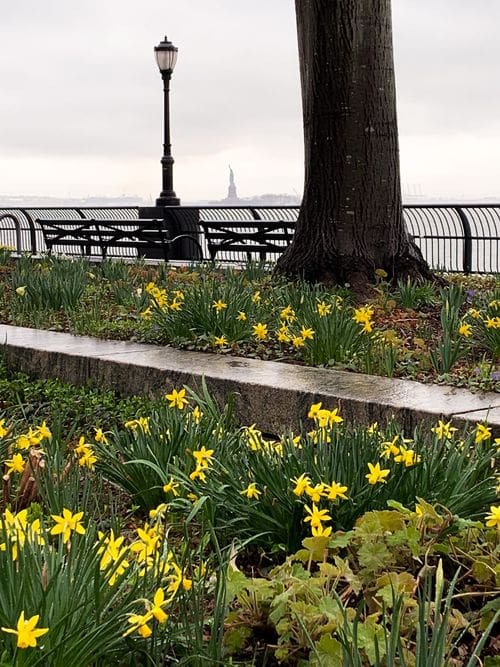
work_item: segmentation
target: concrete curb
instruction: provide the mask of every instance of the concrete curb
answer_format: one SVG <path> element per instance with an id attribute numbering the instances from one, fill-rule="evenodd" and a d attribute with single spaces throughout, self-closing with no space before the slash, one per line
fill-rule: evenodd
<path id="1" fill-rule="evenodd" d="M 376 421 L 383 423 L 394 416 L 409 433 L 419 423 L 435 424 L 438 418 L 452 419 L 456 425 L 471 424 L 485 420 L 493 427 L 495 435 L 500 435 L 500 395 L 493 393 L 474 394 L 464 389 L 431 385 L 405 380 L 394 379 L 266 361 L 178 350 L 171 348 L 130 342 L 102 340 L 49 331 L 0 325 L 0 340 L 8 366 L 39 378 L 55 378 L 78 385 L 92 384 L 116 390 L 123 394 L 157 394 L 185 384 L 199 390 L 203 377 L 216 400 L 224 401 L 231 392 L 236 393 L 236 409 L 241 422 L 247 424 L 255 423 L 265 432 L 276 433 L 286 428 L 297 428 L 300 420 L 305 421 L 310 404 L 321 401 L 326 408 L 338 406 L 344 419 L 369 423 Z"/>

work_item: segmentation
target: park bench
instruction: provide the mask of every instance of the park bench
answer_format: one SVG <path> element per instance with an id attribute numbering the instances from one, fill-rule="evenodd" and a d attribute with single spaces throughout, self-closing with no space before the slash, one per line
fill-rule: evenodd
<path id="1" fill-rule="evenodd" d="M 198 222 L 199 226 L 203 231 L 210 260 L 214 261 L 219 253 L 244 253 L 248 261 L 257 254 L 260 260 L 267 260 L 269 254 L 281 254 L 292 241 L 294 230 L 294 222 L 289 220 L 278 220 L 246 219 L 228 220 L 220 218 L 213 219 L 210 215 L 205 215 L 201 210 Z"/>
<path id="2" fill-rule="evenodd" d="M 140 256 L 164 260 L 177 259 L 182 246 L 182 259 L 203 259 L 208 251 L 209 260 L 224 259 L 237 260 L 237 254 L 243 254 L 249 261 L 257 256 L 262 261 L 281 254 L 292 241 L 294 230 L 294 222 L 289 220 L 235 219 L 226 220 L 220 213 L 200 211 L 189 232 L 171 233 L 180 227 L 172 226 L 172 221 L 160 219 L 136 219 L 130 220 L 102 219 L 35 219 L 40 226 L 48 253 L 59 252 L 92 256 L 99 255 L 103 258 L 119 255 L 116 251 L 120 249 L 133 249 Z M 202 244 L 207 248 L 203 253 Z"/>
<path id="3" fill-rule="evenodd" d="M 189 239 L 190 243 L 194 243 L 201 257 L 202 251 L 199 241 L 194 235 L 186 234 L 171 235 L 168 224 L 162 219 L 109 220 L 85 219 L 37 219 L 36 222 L 40 225 L 48 254 L 52 254 L 55 248 L 62 252 L 67 248 L 70 254 L 74 254 L 74 247 L 78 248 L 82 255 L 100 255 L 104 259 L 108 256 L 109 249 L 134 249 L 139 257 L 143 256 L 167 260 L 172 258 L 174 245 L 184 239 Z"/>

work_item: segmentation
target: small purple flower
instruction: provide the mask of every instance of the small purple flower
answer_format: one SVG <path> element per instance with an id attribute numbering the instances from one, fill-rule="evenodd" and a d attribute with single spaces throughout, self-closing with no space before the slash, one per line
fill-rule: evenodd
<path id="1" fill-rule="evenodd" d="M 493 371 L 491 375 L 491 379 L 494 381 L 500 381 L 500 371 Z"/>
<path id="2" fill-rule="evenodd" d="M 474 297 L 478 294 L 478 291 L 476 290 L 471 289 L 466 291 L 466 301 L 467 303 L 471 303 L 474 301 Z"/>
<path id="3" fill-rule="evenodd" d="M 475 367 L 474 370 L 474 374 L 477 376 L 481 375 L 481 371 L 480 367 Z"/>

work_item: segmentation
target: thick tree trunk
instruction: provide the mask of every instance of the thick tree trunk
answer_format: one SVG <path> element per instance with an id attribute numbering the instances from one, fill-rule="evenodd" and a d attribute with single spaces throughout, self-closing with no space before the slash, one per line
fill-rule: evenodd
<path id="1" fill-rule="evenodd" d="M 383 268 L 391 278 L 409 275 L 418 278 L 432 276 L 417 247 L 410 240 L 404 227 L 401 197 L 390 0 L 296 0 L 296 10 L 304 122 L 305 174 L 304 196 L 293 242 L 277 263 L 277 272 L 313 281 L 350 283 L 356 288 L 374 280 L 374 270 Z"/>

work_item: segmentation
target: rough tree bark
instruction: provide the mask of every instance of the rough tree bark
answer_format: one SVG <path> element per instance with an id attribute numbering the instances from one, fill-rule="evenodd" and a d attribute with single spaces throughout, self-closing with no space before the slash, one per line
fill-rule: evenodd
<path id="1" fill-rule="evenodd" d="M 304 196 L 293 241 L 277 263 L 276 272 L 293 277 L 301 277 L 312 282 L 341 283 L 349 282 L 356 291 L 363 291 L 367 284 L 374 281 L 374 270 L 383 268 L 391 279 L 408 276 L 419 279 L 433 277 L 419 250 L 408 236 L 403 220 L 400 179 L 390 0 L 296 0 L 296 10 L 304 124 L 305 164 Z"/>

